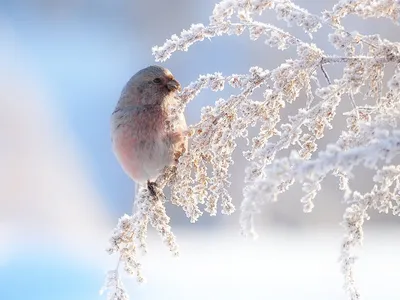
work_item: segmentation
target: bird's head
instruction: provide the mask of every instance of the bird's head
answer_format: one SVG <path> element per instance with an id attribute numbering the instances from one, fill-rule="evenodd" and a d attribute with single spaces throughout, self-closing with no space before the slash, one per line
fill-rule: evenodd
<path id="1" fill-rule="evenodd" d="M 139 71 L 130 79 L 125 88 L 124 91 L 130 95 L 129 97 L 132 102 L 139 102 L 135 104 L 150 105 L 154 105 L 161 104 L 172 95 L 181 90 L 181 84 L 177 81 L 169 70 L 160 66 L 150 66 Z"/>

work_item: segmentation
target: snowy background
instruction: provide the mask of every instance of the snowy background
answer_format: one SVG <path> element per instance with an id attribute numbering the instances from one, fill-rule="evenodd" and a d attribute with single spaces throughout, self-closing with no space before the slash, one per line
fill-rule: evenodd
<path id="1" fill-rule="evenodd" d="M 0 212 L 0 300 L 106 299 L 98 295 L 106 270 L 115 264 L 116 258 L 107 256 L 104 250 L 110 232 L 120 215 L 130 212 L 134 186 L 121 170 L 111 151 L 109 133 L 109 118 L 123 85 L 137 70 L 154 63 L 150 46 L 162 44 L 165 39 L 194 23 L 207 22 L 215 1 L 176 0 L 164 1 L 46 0 L 0 0 Z M 238 212 L 232 216 L 202 217 L 197 224 L 191 225 L 180 210 L 168 207 L 181 250 L 180 259 L 172 258 L 157 237 L 150 237 L 149 254 L 143 261 L 147 284 L 139 287 L 133 279 L 124 278 L 133 299 L 346 299 L 342 286 L 342 279 L 337 262 L 342 231 L 339 225 L 344 208 L 333 179 L 323 186 L 324 191 L 316 200 L 316 208 L 312 214 L 304 215 L 295 189 L 279 202 L 266 207 L 257 224 L 261 237 L 256 243 L 238 237 Z M 186 53 L 177 53 L 163 65 L 171 69 L 183 86 L 196 79 L 199 74 L 221 71 L 225 74 L 244 73 L 254 64 L 270 69 L 295 53 L 266 48 L 261 42 L 252 42 L 245 37 L 223 37 L 197 44 Z M 365 299 L 398 299 L 400 270 L 399 220 L 391 216 L 373 215 L 373 220 L 367 223 L 365 240 L 356 274 Z M 367 22 L 350 18 L 346 21 L 349 30 L 358 30 L 363 33 L 380 33 L 383 37 L 398 40 L 400 30 L 386 20 Z M 188 123 L 198 121 L 200 108 L 227 94 L 204 92 L 187 108 Z M 236 204 L 240 203 L 244 162 L 238 157 L 234 166 L 231 191 Z M 334 1 L 311 1 L 294 1 L 316 13 L 333 5 Z M 368 174 L 360 172 L 356 187 L 362 192 L 370 189 Z M 334 51 L 327 43 L 327 30 L 321 30 L 314 40 L 320 45 L 326 44 L 328 54 Z M 282 26 L 272 14 L 263 16 L 269 22 Z M 294 27 L 292 32 L 302 38 L 308 37 Z M 326 138 L 337 136 L 341 132 L 332 130 Z M 296 104 L 286 113 L 299 109 Z"/>

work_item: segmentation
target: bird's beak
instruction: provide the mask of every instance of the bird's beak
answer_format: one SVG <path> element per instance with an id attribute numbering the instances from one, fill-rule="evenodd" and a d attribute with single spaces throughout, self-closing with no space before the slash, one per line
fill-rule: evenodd
<path id="1" fill-rule="evenodd" d="M 179 82 L 174 79 L 170 80 L 167 84 L 167 88 L 171 91 L 177 91 L 175 90 L 181 91 L 181 86 Z"/>

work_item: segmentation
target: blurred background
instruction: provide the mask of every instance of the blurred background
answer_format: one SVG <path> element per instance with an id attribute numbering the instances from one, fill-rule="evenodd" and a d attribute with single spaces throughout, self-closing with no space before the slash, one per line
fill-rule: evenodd
<path id="1" fill-rule="evenodd" d="M 145 1 L 125 0 L 115 1 L 92 0 L 0 0 L 0 223 L 0 300 L 34 300 L 61 299 L 90 300 L 107 298 L 98 294 L 106 271 L 115 266 L 117 258 L 105 254 L 109 234 L 120 216 L 131 211 L 134 186 L 119 167 L 110 147 L 109 119 L 124 84 L 137 70 L 154 63 L 150 47 L 163 44 L 166 39 L 195 23 L 207 23 L 216 1 L 154 0 Z M 179 209 L 167 206 L 172 219 L 172 225 L 181 247 L 181 258 L 173 259 L 156 236 L 149 234 L 149 254 L 143 259 L 144 271 L 149 283 L 141 287 L 131 278 L 123 278 L 133 299 L 322 299 L 345 299 L 338 260 L 342 230 L 339 225 L 344 209 L 334 178 L 328 178 L 316 200 L 313 213 L 304 215 L 299 199 L 300 189 L 296 187 L 281 198 L 279 202 L 265 207 L 257 222 L 260 239 L 255 242 L 239 238 L 238 212 L 231 216 L 202 217 L 198 223 L 191 225 Z M 220 71 L 224 74 L 246 73 L 253 64 L 271 69 L 296 54 L 292 49 L 284 52 L 266 47 L 262 41 L 251 42 L 246 32 L 242 37 L 222 37 L 196 44 L 188 52 L 176 53 L 163 65 L 171 70 L 184 87 L 202 74 Z M 399 223 L 394 216 L 373 214 L 366 226 L 365 243 L 356 275 L 365 299 L 397 299 L 400 258 Z M 357 30 L 363 33 L 379 33 L 386 38 L 398 40 L 400 29 L 387 20 L 361 20 L 351 16 L 344 21 L 349 31 Z M 187 106 L 187 119 L 190 124 L 199 121 L 201 106 L 213 104 L 219 97 L 229 97 L 229 92 L 214 93 L 205 91 Z M 241 200 L 245 162 L 241 157 L 243 142 L 235 153 L 231 192 L 238 206 Z M 331 8 L 335 1 L 324 0 L 294 1 L 314 13 Z M 369 173 L 361 168 L 353 185 L 363 193 L 371 189 Z M 327 41 L 328 28 L 323 28 L 315 37 L 313 42 L 330 54 L 336 53 Z M 338 128 L 329 132 L 320 145 L 335 141 L 340 133 L 343 119 L 339 114 L 334 123 Z M 295 113 L 305 102 L 300 99 L 285 110 L 284 116 Z M 287 28 L 270 12 L 262 16 L 264 21 Z M 297 28 L 290 28 L 290 32 L 307 41 L 309 37 Z M 351 106 L 345 102 L 340 108 L 342 113 Z M 332 69 L 330 74 L 334 79 L 336 70 Z"/>

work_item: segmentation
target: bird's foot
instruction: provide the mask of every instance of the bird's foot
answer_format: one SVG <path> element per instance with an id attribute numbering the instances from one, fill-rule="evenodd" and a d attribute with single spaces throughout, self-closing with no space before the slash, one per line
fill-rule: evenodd
<path id="1" fill-rule="evenodd" d="M 154 182 L 152 182 L 148 180 L 147 183 L 147 187 L 150 193 L 153 197 L 156 197 L 157 196 L 156 187 L 157 189 L 157 184 Z"/>

